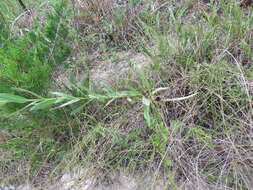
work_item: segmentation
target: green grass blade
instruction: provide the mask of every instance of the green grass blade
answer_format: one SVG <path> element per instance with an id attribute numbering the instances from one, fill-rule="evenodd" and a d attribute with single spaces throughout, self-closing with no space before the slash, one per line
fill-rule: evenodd
<path id="1" fill-rule="evenodd" d="M 51 99 L 47 99 L 36 104 L 30 109 L 34 111 L 36 110 L 39 110 L 48 108 L 52 106 L 57 100 L 58 99 L 55 98 Z"/>
<path id="2" fill-rule="evenodd" d="M 17 103 L 25 103 L 30 101 L 30 100 L 23 97 L 7 93 L 0 93 L 0 101 L 2 102 Z"/>

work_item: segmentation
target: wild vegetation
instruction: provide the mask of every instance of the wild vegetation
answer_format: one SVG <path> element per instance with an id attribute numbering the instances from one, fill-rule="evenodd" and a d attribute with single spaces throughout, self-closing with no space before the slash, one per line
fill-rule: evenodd
<path id="1" fill-rule="evenodd" d="M 102 182 L 112 172 L 123 168 L 131 172 L 153 172 L 153 181 L 162 176 L 165 180 L 164 189 L 252 189 L 253 157 L 253 51 L 253 9 L 250 2 L 231 0 L 212 1 L 200 0 L 178 1 L 158 0 L 133 0 L 125 1 L 103 0 L 69 1 L 65 0 L 37 1 L 24 1 L 30 13 L 22 13 L 23 9 L 17 2 L 7 0 L 0 3 L 0 145 L 1 153 L 0 159 L 0 182 L 20 184 L 27 180 L 36 187 L 45 187 L 47 182 L 42 180 L 61 175 L 65 168 L 71 168 L 78 165 L 89 166 L 90 175 L 97 175 Z M 114 80 L 107 82 L 94 77 L 94 73 L 104 76 L 99 66 L 108 62 L 121 69 L 117 72 L 110 72 L 109 77 Z M 136 63 L 131 62 L 131 55 L 145 55 L 144 64 L 138 58 Z M 123 64 L 119 55 L 123 52 L 130 52 L 125 59 Z M 61 73 L 65 73 L 63 80 Z M 81 79 L 77 79 L 81 72 Z"/>

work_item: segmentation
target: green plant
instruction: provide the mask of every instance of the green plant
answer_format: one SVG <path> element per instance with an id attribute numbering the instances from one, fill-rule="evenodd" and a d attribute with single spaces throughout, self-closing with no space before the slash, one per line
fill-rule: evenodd
<path id="1" fill-rule="evenodd" d="M 27 98 L 20 96 L 15 95 L 8 93 L 0 93 L 0 100 L 2 106 L 9 103 L 26 104 L 22 109 L 22 110 L 30 108 L 30 111 L 45 109 L 51 108 L 53 105 L 57 109 L 74 104 L 78 102 L 82 102 L 83 101 L 87 102 L 96 101 L 107 101 L 106 106 L 107 106 L 113 101 L 118 99 L 125 98 L 129 101 L 132 101 L 133 98 L 141 98 L 144 106 L 144 116 L 146 120 L 148 125 L 151 125 L 151 121 L 150 114 L 151 105 L 157 101 L 158 102 L 179 101 L 183 100 L 188 99 L 196 95 L 196 93 L 188 96 L 184 97 L 165 99 L 160 99 L 160 98 L 156 100 L 156 94 L 160 92 L 169 89 L 167 88 L 158 88 L 152 91 L 147 98 L 142 93 L 135 90 L 123 91 L 113 91 L 109 89 L 105 90 L 105 94 L 99 94 L 94 91 L 84 87 L 80 86 L 76 86 L 76 90 L 79 88 L 80 93 L 82 89 L 86 94 L 82 93 L 83 97 L 75 97 L 71 95 L 60 92 L 50 92 L 57 97 L 44 98 L 37 94 L 33 92 L 23 89 L 16 88 L 15 90 L 17 91 L 29 93 L 31 95 L 37 98 Z M 70 113 L 76 113 L 76 109 Z M 81 107 L 86 104 L 80 104 Z"/>
<path id="2" fill-rule="evenodd" d="M 161 103 L 187 100 L 195 96 L 196 94 L 184 97 L 176 98 L 156 99 L 159 93 L 168 89 L 169 88 L 158 88 L 150 91 L 146 94 L 133 88 L 127 91 L 115 91 L 111 89 L 105 89 L 103 93 L 97 93 L 91 89 L 80 86 L 73 86 L 73 87 L 77 93 L 83 96 L 79 97 L 59 92 L 51 92 L 56 97 L 44 98 L 32 92 L 22 89 L 15 89 L 15 90 L 28 93 L 36 98 L 27 98 L 11 94 L 4 93 L 0 93 L 0 105 L 10 104 L 8 103 L 22 104 L 23 108 L 17 111 L 19 114 L 29 109 L 29 111 L 50 110 L 62 109 L 67 106 L 71 108 L 70 115 L 75 115 L 80 112 L 82 113 L 84 108 L 90 104 L 95 104 L 98 102 L 104 102 L 104 108 L 108 107 L 112 103 L 120 99 L 125 99 L 131 102 L 142 102 L 143 106 L 143 115 L 147 124 L 150 135 L 149 144 L 154 147 L 154 157 L 157 153 L 162 158 L 166 151 L 168 143 L 168 129 L 163 125 L 161 117 L 156 110 L 157 106 Z M 140 162 L 135 160 L 135 156 L 149 154 L 150 151 L 145 150 L 145 146 L 138 143 L 143 142 L 143 132 L 148 133 L 142 129 L 138 129 L 134 130 L 130 133 L 126 133 L 119 130 L 112 130 L 104 128 L 99 123 L 99 127 L 94 128 L 94 130 L 88 130 L 88 136 L 85 140 L 85 148 L 97 146 L 94 142 L 99 141 L 103 141 L 104 138 L 107 139 L 108 135 L 112 138 L 103 147 L 104 149 L 109 150 L 103 156 L 110 164 L 106 167 L 113 168 L 120 164 L 126 164 L 128 159 L 132 163 Z M 125 154 L 125 159 L 115 160 L 115 155 L 116 151 L 120 155 Z M 164 161 L 170 167 L 170 162 L 167 157 Z M 133 146 L 134 151 L 126 151 Z M 146 81 L 147 88 L 149 85 L 147 81 Z M 92 148 L 90 154 L 92 154 L 93 149 Z M 113 155 L 109 153 L 113 151 Z M 147 162 L 149 162 L 148 156 L 147 158 Z"/>
<path id="3" fill-rule="evenodd" d="M 47 13 L 47 21 L 45 26 L 38 27 L 39 23 L 34 25 L 34 30 L 30 31 L 23 36 L 14 39 L 6 40 L 10 37 L 6 35 L 11 31 L 7 31 L 6 24 L 2 31 L 4 39 L 2 39 L 2 46 L 3 48 L 0 52 L 1 61 L 0 68 L 1 66 L 0 77 L 0 92 L 11 92 L 11 87 L 20 87 L 25 89 L 34 91 L 35 93 L 46 94 L 49 84 L 49 78 L 54 66 L 63 62 L 70 53 L 70 47 L 64 42 L 68 37 L 68 27 L 65 19 L 68 16 L 60 12 L 65 5 L 65 1 L 57 1 L 53 7 L 53 12 Z"/>
<path id="4" fill-rule="evenodd" d="M 45 13 L 45 24 L 36 19 L 35 15 L 29 15 L 34 17 L 34 22 L 29 31 L 25 31 L 22 35 L 18 35 L 8 26 L 11 19 L 6 17 L 4 22 L 0 24 L 0 93 L 8 93 L 13 94 L 9 97 L 14 97 L 17 95 L 24 95 L 31 97 L 36 93 L 42 95 L 46 95 L 51 84 L 51 75 L 56 65 L 63 64 L 71 52 L 68 41 L 71 37 L 67 19 L 70 13 L 65 0 L 61 0 L 54 2 L 51 6 L 51 10 Z M 23 107 L 16 104 L 10 103 L 6 104 L 1 100 L 0 118 L 1 122 L 0 129 L 9 132 L 7 138 L 10 139 L 9 143 L 0 146 L 6 150 L 12 150 L 14 153 L 13 159 L 16 160 L 25 158 L 30 164 L 31 177 L 43 165 L 44 160 L 59 162 L 62 158 L 65 149 L 68 145 L 68 142 L 60 143 L 61 139 L 57 135 L 61 130 L 61 134 L 68 133 L 68 130 L 62 126 L 60 127 L 54 122 L 61 119 L 60 112 L 49 112 L 41 111 L 27 115 L 22 113 L 16 117 L 6 118 L 4 114 L 14 112 Z M 13 90 L 15 88 L 23 88 L 19 91 Z M 32 91 L 35 93 L 28 93 Z"/>
<path id="5" fill-rule="evenodd" d="M 117 82 L 111 87 L 100 88 L 97 92 L 92 84 L 96 79 L 92 78 L 92 73 L 80 84 L 73 80 L 62 92 L 57 92 L 41 94 L 32 89 L 16 86 L 9 86 L 10 91 L 0 92 L 0 105 L 1 115 L 10 118 L 2 120 L 6 130 L 19 138 L 10 137 L 13 141 L 5 146 L 17 150 L 18 156 L 33 154 L 32 161 L 57 161 L 58 169 L 79 164 L 87 166 L 93 165 L 87 174 L 98 178 L 111 176 L 111 171 L 123 168 L 132 171 L 151 171 L 155 182 L 160 176 L 165 176 L 166 189 L 195 188 L 226 189 L 251 189 L 252 157 L 252 79 L 252 9 L 243 7 L 236 1 L 213 1 L 209 4 L 198 1 L 189 1 L 179 6 L 177 1 L 150 1 L 132 1 L 125 7 L 113 7 L 110 1 L 86 1 L 78 6 L 79 1 L 73 6 L 75 14 L 74 20 L 78 35 L 78 48 L 77 59 L 83 60 L 79 55 L 84 45 L 88 53 L 86 59 L 90 59 L 89 68 L 99 63 L 103 59 L 110 57 L 109 52 L 114 51 L 112 60 L 120 64 L 116 50 L 122 48 L 126 50 L 133 45 L 140 46 L 138 53 L 143 52 L 150 60 L 150 67 L 145 68 L 145 74 L 137 73 L 136 79 L 129 78 Z M 35 47 L 40 62 L 48 64 L 51 68 L 62 61 L 53 47 L 62 47 L 59 54 L 65 55 L 65 43 L 61 44 L 68 35 L 60 31 L 61 36 L 55 34 L 58 25 L 52 21 L 42 29 L 32 29 L 27 39 L 41 43 Z M 3 107 L 14 106 L 17 112 L 8 114 Z M 56 15 L 51 18 L 58 23 L 62 23 L 64 29 L 65 21 L 60 21 Z M 24 147 L 24 143 L 32 147 L 29 151 Z M 15 124 L 8 126 L 11 117 Z M 42 145 L 40 150 L 35 149 L 38 143 Z M 76 69 L 74 58 L 71 68 Z M 94 51 L 99 52 L 98 55 L 89 55 Z M 55 56 L 46 56 L 55 51 Z M 51 151 L 56 148 L 60 154 Z M 44 135 L 45 130 L 51 134 Z M 137 53 L 131 50 L 131 55 Z"/>
<path id="6" fill-rule="evenodd" d="M 0 92 L 10 92 L 11 87 L 22 87 L 27 89 L 32 90 L 38 93 L 42 93 L 48 83 L 48 78 L 50 71 L 50 66 L 41 62 L 36 55 L 28 49 L 29 44 L 27 39 L 17 40 L 14 43 L 9 41 L 8 45 L 5 45 L 5 48 L 0 51 L 1 63 L 0 68 L 1 66 L 0 81 Z"/>

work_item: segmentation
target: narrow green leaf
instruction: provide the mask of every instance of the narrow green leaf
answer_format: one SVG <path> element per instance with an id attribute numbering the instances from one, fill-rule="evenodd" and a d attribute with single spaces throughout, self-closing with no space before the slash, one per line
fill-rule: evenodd
<path id="1" fill-rule="evenodd" d="M 121 98 L 131 96 L 136 96 L 140 95 L 140 93 L 132 91 L 117 91 L 119 92 L 114 92 L 107 94 L 108 98 L 116 98 L 114 99 L 118 98 Z"/>
<path id="2" fill-rule="evenodd" d="M 168 87 L 163 87 L 155 89 L 152 93 L 154 95 L 159 92 L 162 91 L 168 90 L 170 88 Z"/>
<path id="3" fill-rule="evenodd" d="M 151 127 L 151 121 L 150 110 L 150 106 L 144 106 L 144 117 L 149 127 L 150 125 Z"/>
<path id="4" fill-rule="evenodd" d="M 91 99 L 95 99 L 102 100 L 110 98 L 110 97 L 107 96 L 94 93 L 92 94 L 90 94 L 87 96 Z"/>
<path id="5" fill-rule="evenodd" d="M 84 86 L 78 84 L 74 84 L 70 82 L 69 85 L 70 85 L 69 90 L 75 90 L 83 96 L 86 96 L 89 91 L 89 89 L 88 89 Z"/>
<path id="6" fill-rule="evenodd" d="M 24 107 L 8 115 L 8 117 L 11 117 L 18 113 L 19 113 L 25 110 L 30 107 L 31 107 L 37 103 L 39 101 L 34 101 L 30 103 Z"/>
<path id="7" fill-rule="evenodd" d="M 71 100 L 61 105 L 54 109 L 57 109 L 70 105 L 75 103 L 81 100 L 77 98 L 72 100 Z"/>
<path id="8" fill-rule="evenodd" d="M 185 100 L 193 97 L 197 95 L 199 93 L 195 93 L 193 94 L 188 96 L 176 98 L 174 98 L 162 99 L 163 102 L 167 102 L 171 101 L 172 102 Z"/>
<path id="9" fill-rule="evenodd" d="M 38 98 L 43 98 L 43 97 L 35 93 L 25 89 L 21 88 L 11 88 L 16 91 L 23 92 L 30 94 Z"/>
<path id="10" fill-rule="evenodd" d="M 52 94 L 59 97 L 63 97 L 69 99 L 71 99 L 76 98 L 74 96 L 60 92 L 51 92 L 51 94 Z"/>
<path id="11" fill-rule="evenodd" d="M 56 100 L 55 104 L 57 104 L 66 100 L 66 98 L 62 97 L 58 97 L 60 98 L 56 98 Z"/>
<path id="12" fill-rule="evenodd" d="M 175 16 L 173 12 L 172 8 L 169 8 L 168 10 L 170 17 L 170 19 L 171 17 L 174 23 L 176 20 Z"/>
<path id="13" fill-rule="evenodd" d="M 151 102 L 150 100 L 143 96 L 142 101 L 142 103 L 146 106 L 150 106 Z"/>
<path id="14" fill-rule="evenodd" d="M 39 110 L 51 107 L 57 100 L 58 99 L 54 98 L 52 99 L 47 99 L 38 103 L 33 106 L 30 110 Z"/>
<path id="15" fill-rule="evenodd" d="M 7 93 L 0 93 L 0 100 L 1 102 L 5 101 L 5 102 L 20 103 L 25 103 L 30 101 L 30 100 L 23 97 Z"/>

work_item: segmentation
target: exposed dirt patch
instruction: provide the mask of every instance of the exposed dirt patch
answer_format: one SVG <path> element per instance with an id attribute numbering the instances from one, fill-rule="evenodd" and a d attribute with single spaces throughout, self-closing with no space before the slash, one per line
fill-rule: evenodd
<path id="1" fill-rule="evenodd" d="M 151 60 L 141 53 L 135 53 L 130 51 L 128 52 L 120 52 L 115 54 L 116 60 L 110 59 L 102 61 L 96 57 L 92 59 L 92 63 L 90 71 L 88 71 L 83 68 L 75 69 L 76 70 L 70 69 L 66 70 L 66 68 L 60 67 L 57 68 L 52 76 L 52 77 L 55 82 L 55 86 L 59 88 L 64 88 L 64 86 L 68 86 L 68 82 L 71 76 L 74 77 L 76 82 L 80 84 L 86 78 L 89 73 L 91 83 L 98 88 L 104 86 L 113 86 L 117 82 L 121 80 L 130 80 L 136 78 L 140 72 L 144 72 L 152 64 Z"/>

